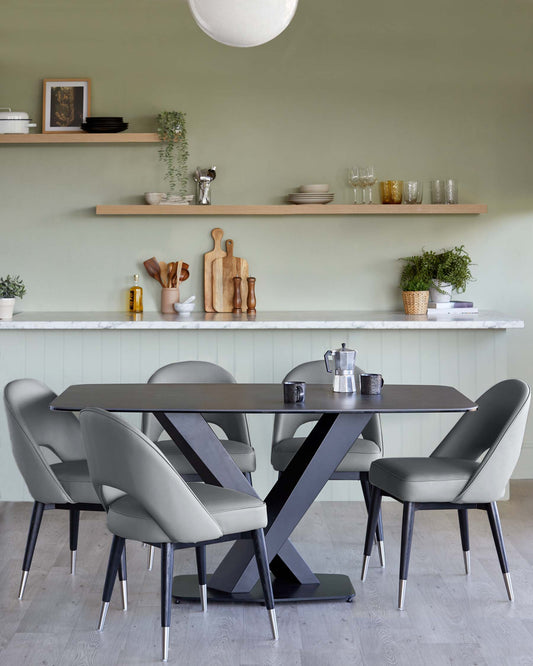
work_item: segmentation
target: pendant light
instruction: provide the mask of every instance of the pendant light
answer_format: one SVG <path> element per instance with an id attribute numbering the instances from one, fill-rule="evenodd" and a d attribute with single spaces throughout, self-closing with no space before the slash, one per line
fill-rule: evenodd
<path id="1" fill-rule="evenodd" d="M 296 11 L 298 0 L 188 0 L 189 7 L 198 26 L 211 38 L 228 46 L 241 47 L 253 47 L 270 41 L 284 31 L 291 21 Z"/>

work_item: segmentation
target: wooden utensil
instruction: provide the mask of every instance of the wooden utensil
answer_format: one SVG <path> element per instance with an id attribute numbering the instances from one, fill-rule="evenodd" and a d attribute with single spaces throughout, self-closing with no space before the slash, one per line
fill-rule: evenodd
<path id="1" fill-rule="evenodd" d="M 212 301 L 215 312 L 232 312 L 233 308 L 234 284 L 233 277 L 241 277 L 241 298 L 243 303 L 247 302 L 248 285 L 247 281 L 248 275 L 248 262 L 244 259 L 233 256 L 233 240 L 229 239 L 226 242 L 226 257 L 221 257 L 217 258 L 213 261 L 212 272 Z"/>
<path id="2" fill-rule="evenodd" d="M 189 266 L 186 262 L 182 262 L 182 268 L 180 274 L 180 282 L 182 282 L 188 279 L 190 274 L 189 273 L 189 269 L 188 271 Z"/>
<path id="3" fill-rule="evenodd" d="M 179 288 L 179 284 L 182 280 L 181 279 L 181 275 L 182 271 L 183 261 L 179 260 L 177 263 L 176 271 L 177 277 L 177 285 Z"/>
<path id="4" fill-rule="evenodd" d="M 204 254 L 204 310 L 207 312 L 214 312 L 213 301 L 213 280 L 212 265 L 215 259 L 226 257 L 226 253 L 221 247 L 221 243 L 224 231 L 220 228 L 214 228 L 211 233 L 214 241 L 214 249 Z"/>
<path id="5" fill-rule="evenodd" d="M 169 286 L 173 287 L 175 286 L 175 282 L 177 271 L 177 263 L 175 262 L 169 262 L 168 265 L 168 280 Z"/>
<path id="6" fill-rule="evenodd" d="M 165 286 L 162 281 L 160 273 L 160 268 L 158 263 L 155 257 L 153 257 L 143 262 L 146 269 L 150 276 L 157 280 L 163 288 Z"/>
<path id="7" fill-rule="evenodd" d="M 169 281 L 168 278 L 168 270 L 167 263 L 163 261 L 159 261 L 160 272 L 161 276 L 161 280 L 165 287 L 170 287 Z"/>

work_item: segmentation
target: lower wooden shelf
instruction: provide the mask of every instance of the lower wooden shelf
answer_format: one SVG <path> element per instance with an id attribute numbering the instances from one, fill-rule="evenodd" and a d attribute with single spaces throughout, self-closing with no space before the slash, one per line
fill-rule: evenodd
<path id="1" fill-rule="evenodd" d="M 209 216 L 236 216 L 241 215 L 252 216 L 307 215 L 431 215 L 474 215 L 488 212 L 488 206 L 484 204 L 463 204 L 441 205 L 434 204 L 406 205 L 391 205 L 373 204 L 369 205 L 339 204 L 320 204 L 298 205 L 291 204 L 287 205 L 133 205 L 96 205 L 96 215 L 177 215 L 192 216 L 196 215 Z"/>

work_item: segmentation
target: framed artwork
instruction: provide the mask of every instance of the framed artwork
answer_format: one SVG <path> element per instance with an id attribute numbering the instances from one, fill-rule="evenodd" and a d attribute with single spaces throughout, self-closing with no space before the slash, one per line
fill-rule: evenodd
<path id="1" fill-rule="evenodd" d="M 90 113 L 90 94 L 91 84 L 90 79 L 83 79 L 74 78 L 70 79 L 44 79 L 43 84 L 43 116 L 42 133 L 65 132 L 81 132 L 81 125 Z"/>

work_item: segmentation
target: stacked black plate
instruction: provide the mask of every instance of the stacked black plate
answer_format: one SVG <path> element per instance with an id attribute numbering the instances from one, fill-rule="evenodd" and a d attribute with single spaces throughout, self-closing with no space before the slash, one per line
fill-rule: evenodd
<path id="1" fill-rule="evenodd" d="M 81 129 L 89 133 L 116 133 L 124 131 L 128 128 L 128 123 L 124 122 L 122 117 L 87 117 L 85 123 L 82 122 Z"/>

